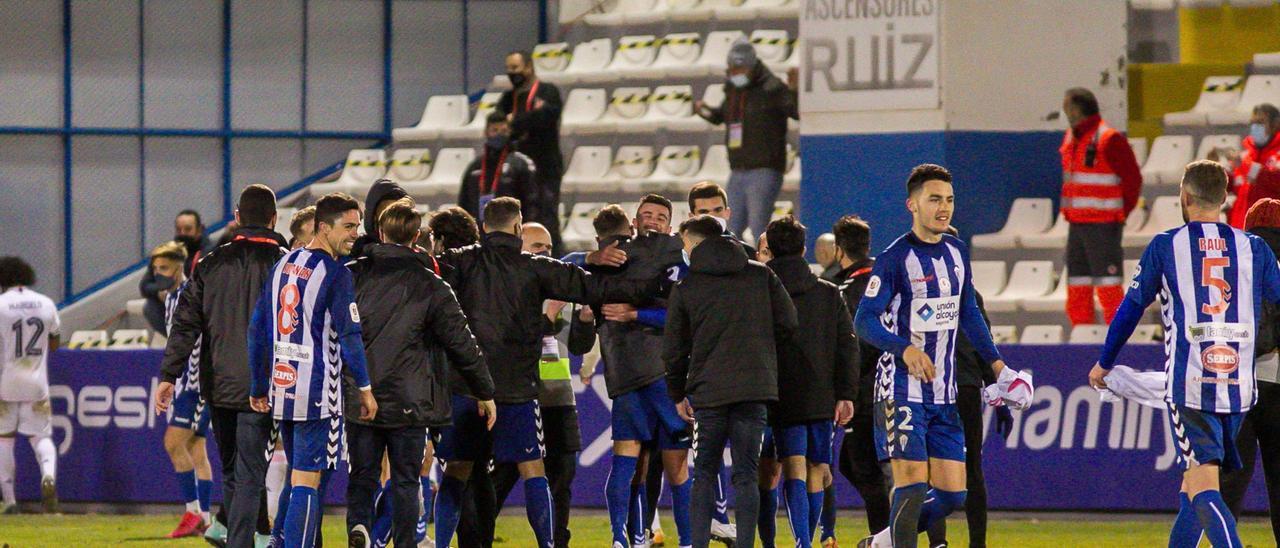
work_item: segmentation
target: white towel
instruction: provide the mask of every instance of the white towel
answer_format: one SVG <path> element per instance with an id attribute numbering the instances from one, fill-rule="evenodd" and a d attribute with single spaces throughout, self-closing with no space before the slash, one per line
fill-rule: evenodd
<path id="1" fill-rule="evenodd" d="M 1162 371 L 1140 372 L 1130 367 L 1116 364 L 1104 378 L 1107 388 L 1098 389 L 1103 402 L 1113 402 L 1118 401 L 1122 398 L 1137 402 L 1143 405 L 1159 409 L 1168 408 L 1164 398 L 1166 391 L 1167 374 Z"/>

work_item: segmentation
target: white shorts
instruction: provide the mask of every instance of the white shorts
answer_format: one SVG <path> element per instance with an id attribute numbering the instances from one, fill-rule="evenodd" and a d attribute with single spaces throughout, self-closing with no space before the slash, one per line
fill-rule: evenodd
<path id="1" fill-rule="evenodd" d="M 12 402 L 0 401 L 0 435 L 11 435 L 16 432 L 24 436 L 33 437 L 52 437 L 50 400 L 46 399 L 41 401 L 31 402 Z"/>

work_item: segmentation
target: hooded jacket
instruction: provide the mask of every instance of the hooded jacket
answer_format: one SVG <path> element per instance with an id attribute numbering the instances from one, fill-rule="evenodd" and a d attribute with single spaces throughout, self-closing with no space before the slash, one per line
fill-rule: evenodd
<path id="1" fill-rule="evenodd" d="M 787 118 L 799 119 L 797 91 L 791 89 L 769 71 L 762 61 L 757 61 L 750 72 L 750 80 L 746 88 L 738 88 L 726 80 L 724 84 L 725 98 L 719 107 L 709 107 L 710 115 L 704 118 L 714 125 L 742 123 L 742 142 L 740 147 L 727 149 L 731 169 L 736 171 L 765 168 L 784 173 L 786 166 Z M 726 130 L 726 144 L 728 144 L 728 134 Z"/>
<path id="2" fill-rule="evenodd" d="M 689 274 L 672 289 L 669 299 L 663 352 L 669 395 L 676 403 L 688 398 L 695 408 L 717 407 L 736 403 L 777 401 L 778 396 L 777 347 L 788 340 L 798 326 L 795 307 L 778 277 L 765 265 L 749 260 L 741 245 L 729 238 L 706 238 L 692 251 Z"/>
<path id="3" fill-rule="evenodd" d="M 433 272 L 433 262 L 429 257 L 404 246 L 380 243 L 366 246 L 364 256 L 347 264 L 355 279 L 355 297 L 362 316 L 362 333 L 373 392 L 380 409 L 372 422 L 361 421 L 357 388 L 350 378 L 344 379 L 346 418 L 355 422 L 383 427 L 436 427 L 451 424 L 451 415 L 448 367 L 452 367 L 466 383 L 470 392 L 483 400 L 492 399 L 494 388 L 483 358 L 451 288 Z"/>
<path id="4" fill-rule="evenodd" d="M 444 252 L 438 259 L 453 268 L 446 280 L 453 287 L 484 354 L 496 387 L 495 401 L 502 403 L 521 403 L 535 400 L 540 388 L 539 362 L 546 323 L 542 302 L 551 299 L 577 303 L 622 302 L 640 302 L 660 289 L 658 283 L 639 283 L 626 280 L 602 280 L 573 265 L 554 259 L 523 252 L 520 238 L 512 234 L 492 232 L 482 236 L 481 243 Z M 455 394 L 470 395 L 463 386 L 451 386 Z"/>
<path id="5" fill-rule="evenodd" d="M 793 424 L 834 418 L 836 400 L 853 401 L 857 396 L 858 362 L 858 349 L 852 326 L 852 317 L 838 287 L 814 275 L 802 256 L 776 258 L 766 264 L 778 277 L 794 304 L 798 317 L 798 328 L 790 339 L 780 345 L 778 351 L 778 402 L 769 415 L 774 424 Z"/>
<path id="6" fill-rule="evenodd" d="M 855 401 L 856 413 L 869 413 L 873 402 L 875 375 L 878 362 L 883 352 L 865 341 L 858 338 L 859 352 L 859 371 L 857 397 Z M 848 308 L 852 314 L 856 311 L 871 277 L 874 260 L 867 258 L 856 262 L 849 267 L 842 270 L 836 276 L 840 283 L 840 290 Z"/>
<path id="7" fill-rule="evenodd" d="M 386 179 L 380 179 L 373 184 L 366 197 L 363 222 L 365 233 L 357 239 L 353 246 L 350 257 L 357 258 L 364 255 L 366 246 L 380 242 L 377 227 L 377 221 L 375 213 L 378 205 L 384 201 L 401 199 L 408 196 L 407 192 L 396 183 Z"/>
<path id="8" fill-rule="evenodd" d="M 250 374 L 247 336 L 251 317 L 263 284 L 268 278 L 276 262 L 287 253 L 286 243 L 283 237 L 269 228 L 247 227 L 235 231 L 229 242 L 213 250 L 198 263 L 185 290 L 181 294 L 173 319 L 162 363 L 161 381 L 173 383 L 182 374 L 198 340 L 202 343 L 200 355 L 200 378 L 201 396 L 212 406 L 250 412 L 249 399 Z"/>

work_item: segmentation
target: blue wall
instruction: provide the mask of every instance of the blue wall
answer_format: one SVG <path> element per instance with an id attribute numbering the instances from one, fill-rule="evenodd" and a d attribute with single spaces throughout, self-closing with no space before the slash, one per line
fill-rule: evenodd
<path id="1" fill-rule="evenodd" d="M 872 225 L 872 249 L 874 254 L 910 228 L 911 220 L 905 208 L 905 180 L 911 169 L 921 163 L 936 163 L 946 166 L 954 176 L 958 210 L 953 223 L 966 236 L 997 231 L 1003 225 L 1013 199 L 1020 197 L 1050 197 L 1057 201 L 1061 179 L 1060 162 L 1057 150 L 1062 138 L 1061 132 L 934 131 L 930 132 L 822 136 L 802 136 L 800 146 L 803 169 L 800 199 L 802 220 L 811 228 L 810 249 L 815 236 L 828 230 L 841 215 L 856 213 Z"/>

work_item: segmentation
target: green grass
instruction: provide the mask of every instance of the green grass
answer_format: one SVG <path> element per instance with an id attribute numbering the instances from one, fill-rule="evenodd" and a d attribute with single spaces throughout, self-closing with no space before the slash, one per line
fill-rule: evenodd
<path id="1" fill-rule="evenodd" d="M 143 515 L 66 515 L 60 516 L 18 515 L 0 516 L 0 546 L 18 548 L 38 547 L 123 546 L 137 547 L 158 546 L 175 548 L 208 546 L 198 539 L 167 540 L 163 538 L 176 524 L 178 515 L 169 516 Z M 1137 521 L 1092 520 L 1084 516 L 1075 520 L 1042 520 L 1029 517 L 992 520 L 989 531 L 989 545 L 999 547 L 1145 547 L 1166 545 L 1168 529 L 1172 518 Z M 609 545 L 609 526 L 603 513 L 587 511 L 572 520 L 573 545 L 593 548 Z M 518 510 L 500 518 L 497 535 L 502 538 L 495 546 L 512 547 L 533 547 L 533 538 L 523 517 Z M 1269 528 L 1263 520 L 1251 517 L 1240 527 L 1245 546 L 1274 546 Z M 850 514 L 847 519 L 842 516 L 839 531 L 842 547 L 853 548 L 865 526 L 861 514 Z M 325 516 L 324 533 L 328 546 L 344 546 L 343 520 L 341 515 Z M 967 534 L 962 518 L 949 521 L 951 539 L 954 546 L 966 546 Z M 779 521 L 779 546 L 788 545 L 787 526 Z M 671 534 L 676 530 L 669 520 L 664 520 L 664 530 Z M 667 546 L 675 548 L 674 538 L 668 536 Z"/>

